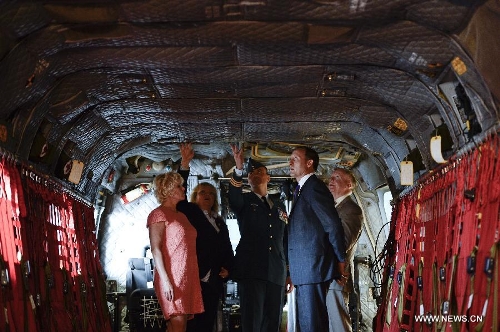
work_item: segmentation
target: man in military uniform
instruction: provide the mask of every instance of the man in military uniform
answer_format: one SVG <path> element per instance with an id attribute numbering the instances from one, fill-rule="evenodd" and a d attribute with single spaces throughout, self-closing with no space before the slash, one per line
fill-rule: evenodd
<path id="1" fill-rule="evenodd" d="M 250 158 L 247 165 L 248 182 L 253 192 L 242 193 L 243 157 L 242 151 L 236 146 L 231 146 L 236 166 L 231 178 L 229 190 L 229 206 L 237 217 L 241 238 L 236 250 L 235 263 L 232 274 L 232 278 L 237 281 L 240 298 L 241 324 L 243 332 L 275 332 L 279 331 L 285 295 L 285 288 L 289 281 L 287 277 L 286 242 L 286 227 L 288 219 L 283 203 L 268 196 L 267 187 L 270 177 L 264 165 Z"/>

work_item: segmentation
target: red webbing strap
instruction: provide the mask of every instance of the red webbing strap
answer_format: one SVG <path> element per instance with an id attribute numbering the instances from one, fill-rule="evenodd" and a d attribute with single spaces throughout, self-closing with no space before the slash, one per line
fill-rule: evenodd
<path id="1" fill-rule="evenodd" d="M 383 293 L 383 303 L 379 307 L 377 311 L 377 315 L 374 321 L 374 330 L 378 331 L 382 331 L 391 325 L 392 319 L 392 306 L 391 308 L 394 277 L 396 255 L 388 257 L 385 261 L 385 264 L 383 278 L 387 281 L 382 283 L 381 295 Z M 397 225 L 395 222 L 401 212 L 402 204 L 399 204 L 394 207 L 391 219 L 390 230 L 390 234 L 396 234 Z M 392 248 L 389 249 L 397 250 L 397 243 L 395 240 Z"/>
<path id="2" fill-rule="evenodd" d="M 383 331 L 386 327 L 387 323 L 389 327 L 392 319 L 391 312 L 392 288 L 394 277 L 395 263 L 396 255 L 391 255 L 384 261 L 383 281 L 381 287 L 382 301 L 384 302 L 378 307 L 377 314 L 374 320 L 374 331 Z M 391 218 L 390 229 L 390 236 L 396 233 L 396 229 L 397 223 L 395 222 L 400 213 L 402 206 L 401 204 L 396 204 L 393 209 Z M 390 249 L 396 251 L 397 243 L 395 240 Z"/>
<path id="3" fill-rule="evenodd" d="M 65 318 L 57 314 L 61 311 L 57 308 L 62 306 L 62 292 L 57 292 L 54 275 L 50 266 L 59 266 L 59 255 L 57 238 L 57 234 L 52 224 L 57 216 L 54 212 L 54 193 L 45 186 L 31 177 L 25 177 L 24 187 L 29 198 L 27 207 L 28 213 L 26 223 L 29 229 L 27 233 L 28 243 L 28 247 L 33 263 L 36 268 L 33 275 L 38 275 L 36 285 L 38 290 L 37 295 L 41 298 L 37 302 L 38 315 L 41 326 L 52 331 L 59 331 L 64 324 L 59 322 Z"/>
<path id="4" fill-rule="evenodd" d="M 10 326 L 14 321 L 12 315 L 12 310 L 8 309 L 10 308 L 9 302 L 12 298 L 12 295 L 9 290 L 9 286 L 8 281 L 9 271 L 6 263 L 0 253 L 0 271 L 4 274 L 3 276 L 4 280 L 0 287 L 0 302 L 2 306 L 2 311 L 0 314 L 0 327 L 2 331 L 9 332 L 10 330 Z M 1 240 L 0 242 L 0 249 L 1 247 Z"/>
<path id="5" fill-rule="evenodd" d="M 433 284 L 432 301 L 432 315 L 436 317 L 436 316 L 440 315 L 439 309 L 440 307 L 440 298 L 438 292 L 438 290 L 440 286 L 440 282 L 438 272 L 438 265 L 436 261 L 434 261 L 432 267 Z M 436 331 L 436 328 L 433 330 Z"/>
<path id="6" fill-rule="evenodd" d="M 493 262 L 491 273 L 487 276 L 486 299 L 484 305 L 482 314 L 483 320 L 475 327 L 475 331 L 478 332 L 482 331 L 485 326 L 488 316 L 487 318 L 489 312 L 493 317 L 492 321 L 492 331 L 498 331 L 498 278 L 499 272 L 498 263 L 498 247 L 500 243 L 494 243 L 490 251 L 490 257 Z M 494 287 L 493 306 L 493 310 L 488 310 L 489 303 L 491 292 L 491 286 L 493 282 Z"/>
<path id="7" fill-rule="evenodd" d="M 45 278 L 43 268 L 45 262 L 47 261 L 44 242 L 45 233 L 44 229 L 46 212 L 46 208 L 39 196 L 35 193 L 25 181 L 26 195 L 31 198 L 27 201 L 28 205 L 26 208 L 28 212 L 27 216 L 23 220 L 23 233 L 25 251 L 29 254 L 30 274 L 26 281 L 28 288 L 34 291 L 29 295 L 30 301 L 33 297 L 35 319 L 38 326 L 43 326 L 48 328 L 50 326 L 44 318 L 48 313 L 47 307 L 42 305 L 44 296 L 44 287 L 41 287 Z M 41 186 L 37 182 L 36 186 Z"/>
<path id="8" fill-rule="evenodd" d="M 500 162 L 497 157 L 500 151 L 500 137 L 496 135 L 485 142 L 480 146 L 481 155 L 478 168 L 478 187 L 476 191 L 477 200 L 481 206 L 489 201 L 494 201 L 500 196 L 500 181 L 498 181 L 498 174 L 500 174 Z"/>
<path id="9" fill-rule="evenodd" d="M 49 258 L 51 261 L 51 266 L 56 267 L 52 271 L 54 278 L 54 286 L 52 290 L 53 300 L 52 305 L 52 309 L 59 325 L 62 331 L 75 331 L 76 328 L 75 323 L 77 316 L 73 310 L 74 305 L 72 302 L 71 293 L 69 292 L 70 286 L 68 279 L 68 273 L 64 266 L 66 265 L 60 266 L 64 261 L 64 255 L 60 252 L 61 248 L 64 248 L 63 235 L 65 231 L 61 226 L 60 214 L 59 212 L 60 208 L 53 205 L 52 208 L 50 229 L 49 234 L 52 234 L 52 239 L 49 240 L 50 244 L 49 249 Z"/>
<path id="10" fill-rule="evenodd" d="M 52 300 L 51 292 L 54 287 L 54 278 L 49 262 L 47 262 L 44 268 L 45 290 L 45 299 L 43 307 L 45 312 L 43 323 L 46 326 L 55 331 L 59 331 L 57 320 L 57 316 L 54 316 L 54 311 L 53 307 L 55 307 L 55 301 Z"/>
<path id="11" fill-rule="evenodd" d="M 498 331 L 498 328 L 500 324 L 498 319 L 499 301 L 499 277 L 500 271 L 499 273 L 500 268 L 498 265 L 498 257 L 499 253 L 498 253 L 500 245 L 499 241 L 496 245 L 495 254 L 496 254 L 495 258 L 494 275 L 494 303 L 492 313 L 493 318 L 492 327 L 492 331 Z"/>
<path id="12" fill-rule="evenodd" d="M 76 279 L 77 287 L 79 295 L 78 300 L 79 305 L 80 303 L 80 315 L 82 331 L 89 331 L 89 320 L 93 321 L 93 317 L 89 317 L 89 311 L 88 307 L 89 303 L 87 293 L 88 288 L 83 277 L 79 275 Z"/>
<path id="13" fill-rule="evenodd" d="M 465 296 L 462 297 L 462 301 L 460 309 L 459 314 L 470 316 L 470 312 L 469 311 L 474 299 L 474 285 L 476 270 L 474 266 L 474 271 L 468 272 L 469 277 L 464 277 L 463 283 L 459 284 L 457 283 L 456 289 L 464 288 L 464 292 Z M 476 245 L 472 250 L 469 255 L 470 259 L 476 262 L 477 251 L 478 249 Z M 466 261 L 463 267 L 462 265 L 463 271 L 466 271 L 467 267 L 467 263 Z M 475 267 L 478 264 L 474 263 Z"/>
<path id="14" fill-rule="evenodd" d="M 414 235 L 415 231 L 415 226 L 414 222 L 415 216 L 415 200 L 408 200 L 405 202 L 404 213 L 404 219 L 400 219 L 402 226 L 401 228 L 402 232 L 400 239 L 398 242 L 398 259 L 399 271 L 396 277 L 399 283 L 395 307 L 399 324 L 399 328 L 408 329 L 413 322 L 414 298 L 415 290 L 413 286 L 413 268 L 413 250 L 415 243 Z"/>
<path id="15" fill-rule="evenodd" d="M 0 328 L 4 331 L 10 331 L 10 324 L 15 323 L 11 316 L 12 312 L 10 305 L 12 298 L 10 275 L 12 271 L 8 265 L 9 260 L 5 261 L 2 255 L 7 255 L 7 252 L 10 242 L 7 241 L 7 236 L 11 233 L 9 228 L 11 218 L 9 214 L 9 209 L 7 207 L 7 195 L 5 185 L 6 174 L 4 174 L 4 158 L 0 158 L 0 163 L 0 241 L 0 272 L 4 274 L 3 276 L 5 284 L 0 287 L 0 296 L 2 308 L 1 307 L 2 313 L 0 313 Z"/>
<path id="16" fill-rule="evenodd" d="M 62 276 L 62 292 L 64 299 L 64 303 L 65 311 L 67 314 L 68 319 L 71 324 L 71 331 L 77 331 L 77 324 L 78 316 L 76 313 L 76 308 L 73 296 L 73 284 L 70 278 L 70 274 L 66 269 L 62 268 L 60 271 Z"/>
<path id="17" fill-rule="evenodd" d="M 442 311 L 444 303 L 446 300 L 446 287 L 450 280 L 447 268 L 448 266 L 448 260 L 451 255 L 450 251 L 451 247 L 450 237 L 452 238 L 451 234 L 450 221 L 452 219 L 447 216 L 443 216 L 437 219 L 436 227 L 437 225 L 436 238 L 440 240 L 439 246 L 436 250 L 436 258 L 437 264 L 442 264 L 436 266 L 437 271 L 437 301 L 434 308 L 435 315 L 443 315 Z M 441 320 L 436 323 L 437 330 L 441 330 L 443 323 Z"/>
<path id="18" fill-rule="evenodd" d="M 111 327 L 109 319 L 106 297 L 106 290 L 102 270 L 101 272 L 97 243 L 95 236 L 95 226 L 93 209 L 77 201 L 72 198 L 68 198 L 74 220 L 75 235 L 79 239 L 85 239 L 84 241 L 80 241 L 78 250 L 79 256 L 79 261 L 82 271 L 80 279 L 81 290 L 79 296 L 86 303 L 82 303 L 82 313 L 89 316 L 89 321 L 88 330 L 93 331 L 97 330 L 102 331 L 110 329 Z"/>
<path id="19" fill-rule="evenodd" d="M 441 278 L 442 274 L 446 274 L 447 273 L 441 271 L 446 271 L 446 263 L 443 263 L 438 269 L 438 293 L 437 291 L 438 300 L 436 308 L 436 315 L 443 315 L 442 310 L 445 297 L 446 281 Z M 436 324 L 437 330 L 441 330 L 442 324 L 441 320 Z"/>
<path id="20" fill-rule="evenodd" d="M 21 262 L 21 266 L 22 276 L 24 288 L 23 294 L 24 312 L 23 310 L 24 316 L 24 321 L 26 322 L 24 326 L 24 331 L 26 332 L 38 330 L 38 328 L 34 326 L 29 326 L 32 324 L 27 324 L 34 318 L 30 317 L 32 316 L 36 318 L 36 305 L 35 300 L 30 290 L 30 278 L 31 274 L 30 269 L 31 269 L 30 264 L 28 260 L 22 259 Z"/>
<path id="21" fill-rule="evenodd" d="M 61 251 L 59 255 L 62 266 L 61 265 L 61 270 L 63 278 L 63 287 L 64 304 L 65 310 L 68 314 L 73 331 L 81 331 L 79 324 L 81 320 L 81 316 L 79 312 L 79 296 L 80 292 L 78 290 L 80 286 L 75 283 L 74 279 L 79 269 L 75 255 L 79 253 L 76 252 L 74 241 L 75 237 L 74 227 L 71 221 L 70 213 L 67 211 L 69 207 L 68 207 L 66 202 L 62 200 L 62 195 L 59 195 L 57 205 L 57 209 L 59 217 L 57 222 L 59 226 L 60 234 L 59 246 Z M 63 208 L 63 203 L 66 208 Z"/>
<path id="22" fill-rule="evenodd" d="M 398 316 L 398 295 L 401 291 L 401 285 L 393 280 L 398 280 L 398 271 L 400 271 L 407 257 L 407 252 L 410 246 L 409 241 L 411 230 L 408 229 L 412 227 L 411 219 L 413 219 L 415 211 L 413 208 L 414 204 L 414 199 L 408 196 L 402 198 L 395 214 L 394 212 L 392 218 L 394 222 L 398 219 L 398 223 L 393 223 L 396 245 L 396 254 L 394 258 L 394 263 L 390 262 L 387 262 L 388 266 L 392 265 L 391 269 L 393 269 L 393 278 L 389 277 L 389 284 L 387 289 L 385 311 L 385 327 L 392 331 L 392 330 L 397 331 L 399 324 L 394 324 L 393 315 Z M 403 282 L 400 275 L 399 280 Z"/>
<path id="23" fill-rule="evenodd" d="M 433 290 L 433 276 L 432 272 L 433 268 L 433 263 L 436 259 L 435 250 L 436 252 L 436 246 L 440 241 L 436 237 L 435 231 L 436 227 L 435 225 L 437 221 L 433 220 L 434 221 L 428 221 L 420 224 L 421 245 L 420 246 L 421 256 L 419 264 L 419 274 L 421 279 L 422 287 L 420 291 L 419 315 L 427 315 L 432 313 L 433 303 L 433 297 L 435 293 Z M 422 321 L 418 322 L 416 320 L 415 325 L 416 329 L 420 328 L 422 330 L 428 331 L 427 323 Z"/>
<path id="24" fill-rule="evenodd" d="M 474 200 L 466 197 L 465 192 L 475 188 L 477 184 L 477 166 L 476 164 L 477 152 L 466 155 L 459 161 L 455 172 L 452 176 L 456 177 L 454 201 L 453 209 L 449 215 L 455 219 L 450 224 L 453 239 L 452 254 L 456 256 L 455 267 L 454 266 L 456 276 L 453 276 L 453 291 L 449 299 L 451 314 L 463 316 L 467 315 L 466 303 L 471 299 L 470 290 L 474 288 L 474 274 L 467 273 L 467 264 L 468 258 L 471 248 L 475 248 L 470 255 L 475 258 L 477 247 L 476 240 L 480 237 L 476 236 L 478 228 L 479 220 L 476 216 L 476 204 Z M 453 331 L 458 331 L 464 328 L 468 324 L 454 321 L 451 325 Z"/>
<path id="25" fill-rule="evenodd" d="M 100 261 L 97 240 L 95 236 L 95 225 L 93 208 L 84 205 L 80 203 L 74 205 L 81 212 L 77 215 L 84 217 L 81 223 L 83 227 L 83 233 L 86 239 L 85 243 L 86 247 L 85 254 L 85 265 L 87 268 L 87 272 L 86 276 L 89 287 L 89 295 L 93 297 L 92 305 L 93 312 L 95 319 L 95 329 L 102 330 L 110 327 L 106 296 L 106 288 Z"/>
<path id="26" fill-rule="evenodd" d="M 423 294 L 423 287 L 418 283 L 422 282 L 423 284 L 423 272 L 424 264 L 423 257 L 420 261 L 419 259 L 418 268 L 417 285 L 418 299 L 418 303 L 419 309 L 418 315 L 422 315 L 421 316 L 425 315 L 425 310 Z M 420 331 L 423 331 L 423 324 L 420 324 Z M 418 327 L 417 323 L 415 327 Z"/>
<path id="27" fill-rule="evenodd" d="M 450 212 L 453 208 L 455 189 L 455 177 L 452 175 L 455 170 L 455 164 L 432 176 L 423 186 L 419 198 L 420 213 L 421 217 L 420 220 L 425 228 L 425 238 L 424 244 L 427 243 L 423 257 L 432 263 L 432 271 L 427 272 L 432 276 L 427 278 L 427 285 L 432 285 L 432 290 L 429 295 L 428 299 L 430 306 L 428 313 L 436 317 L 441 315 L 441 310 L 446 298 L 446 283 L 449 278 L 446 278 L 446 269 L 448 261 L 448 257 L 452 257 L 453 237 L 450 233 L 450 225 L 452 225 L 454 220 Z M 434 326 L 434 331 L 441 330 L 442 324 L 438 321 Z"/>
<path id="28" fill-rule="evenodd" d="M 17 331 L 23 330 L 23 326 L 30 324 L 18 313 L 23 312 L 23 285 L 20 279 L 21 273 L 19 264 L 15 264 L 18 260 L 16 246 L 19 245 L 14 232 L 18 230 L 18 219 L 19 213 L 15 203 L 17 192 L 15 176 L 16 170 L 10 163 L 3 158 L 1 163 L 2 167 L 1 181 L 2 193 L 2 209 L 5 213 L 5 217 L 0 224 L 0 237 L 2 254 L 6 262 L 10 281 L 9 284 L 9 291 L 5 293 L 11 295 L 8 299 L 9 301 L 3 311 L 8 313 L 4 317 L 8 320 L 8 325 L 12 330 Z M 13 196 L 15 201 L 12 201 Z"/>
<path id="29" fill-rule="evenodd" d="M 487 256 L 493 259 L 495 272 L 488 275 L 484 273 L 478 274 L 478 289 L 481 289 L 483 295 L 480 302 L 475 305 L 476 314 L 484 316 L 483 322 L 475 326 L 477 330 L 481 330 L 490 323 L 498 326 L 498 319 L 494 317 L 491 323 L 492 316 L 495 317 L 498 313 L 498 303 L 495 309 L 495 296 L 498 296 L 498 289 L 494 290 L 498 285 L 498 246 L 500 227 L 500 186 L 498 177 L 500 173 L 500 162 L 498 155 L 500 144 L 499 136 L 495 136 L 481 146 L 480 165 L 480 169 L 476 200 L 478 203 L 478 210 L 481 217 L 480 240 L 479 251 L 483 256 Z M 484 260 L 488 257 L 481 257 L 481 260 L 477 262 L 482 270 L 484 267 Z M 493 288 L 493 306 L 491 303 L 491 288 Z M 484 291 L 487 293 L 484 297 Z"/>
<path id="30" fill-rule="evenodd" d="M 450 272 L 448 288 L 445 300 L 449 305 L 449 314 L 456 315 L 457 313 L 457 305 L 454 294 L 454 283 L 456 278 L 457 264 L 458 255 L 453 255 L 451 259 L 451 270 Z M 458 331 L 460 322 L 452 322 L 452 331 Z M 446 328 L 446 326 L 444 323 L 441 328 L 443 332 Z"/>
<path id="31" fill-rule="evenodd" d="M 492 138 L 490 145 L 492 150 L 491 154 L 491 158 L 492 162 L 490 174 L 492 174 L 492 177 L 496 179 L 496 181 L 487 181 L 491 185 L 490 189 L 492 193 L 497 193 L 497 199 L 500 194 L 500 181 L 498 181 L 498 174 L 500 174 L 500 161 L 496 156 L 500 155 L 500 135 L 497 135 Z"/>
<path id="32" fill-rule="evenodd" d="M 18 212 L 18 218 L 14 219 L 15 239 L 15 243 L 21 264 L 21 276 L 23 287 L 24 317 L 24 331 L 34 331 L 38 330 L 39 324 L 37 317 L 36 298 L 37 293 L 32 291 L 37 285 L 36 281 L 37 275 L 34 271 L 36 270 L 36 265 L 31 260 L 31 253 L 28 246 L 30 242 L 26 232 L 27 228 L 26 215 L 27 211 L 24 203 L 24 199 L 20 198 L 24 196 L 22 183 L 18 169 L 13 167 L 11 174 L 11 187 L 15 189 L 17 199 L 12 199 L 13 210 Z M 22 203 L 22 205 L 14 206 L 14 204 Z"/>

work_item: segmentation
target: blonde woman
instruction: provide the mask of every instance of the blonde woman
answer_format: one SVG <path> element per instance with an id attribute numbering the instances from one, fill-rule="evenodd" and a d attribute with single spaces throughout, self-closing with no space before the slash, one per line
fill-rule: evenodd
<path id="1" fill-rule="evenodd" d="M 149 214 L 147 221 L 152 254 L 155 266 L 154 287 L 160 306 L 167 322 L 167 332 L 186 332 L 187 320 L 204 311 L 200 287 L 196 251 L 196 241 L 197 233 L 195 228 L 190 223 L 185 215 L 177 210 L 177 203 L 185 199 L 185 190 L 182 177 L 178 174 L 173 172 L 169 172 L 155 177 L 155 194 L 160 205 Z"/>

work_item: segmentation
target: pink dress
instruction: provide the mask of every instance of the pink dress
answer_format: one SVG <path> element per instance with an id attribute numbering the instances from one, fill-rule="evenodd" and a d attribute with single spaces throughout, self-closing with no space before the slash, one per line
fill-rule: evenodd
<path id="1" fill-rule="evenodd" d="M 184 213 L 171 211 L 160 206 L 152 211 L 149 215 L 147 221 L 147 227 L 154 223 L 165 222 L 166 224 L 164 237 L 165 241 L 161 249 L 165 264 L 166 269 L 174 289 L 174 301 L 168 301 L 162 296 L 158 296 L 164 294 L 160 282 L 154 282 L 154 288 L 157 295 L 162 312 L 167 320 L 173 315 L 179 315 L 188 314 L 188 319 L 192 318 L 194 314 L 200 313 L 204 311 L 202 299 L 196 252 L 196 240 L 197 234 L 196 230 L 190 223 Z M 158 274 L 155 270 L 154 280 L 158 280 Z"/>

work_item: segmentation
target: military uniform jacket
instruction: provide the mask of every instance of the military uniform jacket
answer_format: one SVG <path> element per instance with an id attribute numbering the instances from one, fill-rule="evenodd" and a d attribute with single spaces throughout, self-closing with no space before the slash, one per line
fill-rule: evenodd
<path id="1" fill-rule="evenodd" d="M 266 280 L 284 287 L 287 274 L 286 245 L 286 224 L 288 220 L 283 203 L 278 200 L 272 200 L 273 205 L 270 211 L 261 199 L 254 192 L 242 193 L 242 179 L 233 173 L 229 189 L 229 205 L 237 218 L 241 239 L 236 249 L 235 262 L 232 276 L 235 280 L 248 278 Z"/>

